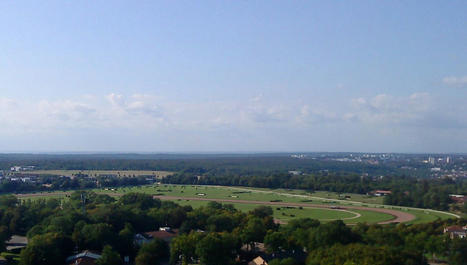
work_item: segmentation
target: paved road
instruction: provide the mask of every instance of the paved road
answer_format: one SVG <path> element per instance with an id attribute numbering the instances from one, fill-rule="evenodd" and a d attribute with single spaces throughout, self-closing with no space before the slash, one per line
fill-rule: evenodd
<path id="1" fill-rule="evenodd" d="M 302 203 L 277 202 L 257 201 L 242 200 L 224 199 L 215 199 L 195 197 L 167 196 L 153 196 L 156 198 L 163 200 L 184 200 L 207 201 L 215 201 L 219 202 L 251 204 L 262 205 L 280 206 L 301 207 L 331 209 L 330 205 L 322 205 Z M 415 219 L 414 215 L 404 212 L 396 210 L 381 208 L 374 208 L 358 206 L 349 206 L 339 206 L 339 209 L 351 209 L 372 211 L 384 213 L 391 215 L 394 217 L 393 219 L 377 223 L 380 224 L 399 223 L 403 222 L 407 222 Z M 31 194 L 17 194 L 18 198 L 31 197 L 43 197 L 52 195 L 48 193 L 33 193 Z M 107 192 L 99 194 L 107 194 L 113 196 L 122 196 L 124 193 L 118 193 Z M 71 194 L 71 192 L 57 192 L 52 194 L 55 195 L 60 195 L 62 196 Z"/>

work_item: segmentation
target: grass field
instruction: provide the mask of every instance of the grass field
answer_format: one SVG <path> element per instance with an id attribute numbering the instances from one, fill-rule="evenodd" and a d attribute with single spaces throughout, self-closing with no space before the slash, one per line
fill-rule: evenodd
<path id="1" fill-rule="evenodd" d="M 114 175 L 123 177 L 140 176 L 156 176 L 160 178 L 164 177 L 171 174 L 171 172 L 165 171 L 158 171 L 136 170 L 35 170 L 33 171 L 25 171 L 20 173 L 25 173 L 43 175 L 71 176 L 79 174 L 85 174 L 90 176 L 109 175 Z"/>
<path id="2" fill-rule="evenodd" d="M 307 217 L 325 221 L 336 219 L 342 219 L 348 224 L 361 222 L 374 223 L 390 220 L 394 218 L 391 214 L 371 211 L 371 207 L 383 208 L 388 208 L 412 214 L 417 218 L 408 223 L 420 223 L 433 221 L 439 218 L 445 219 L 453 217 L 449 215 L 428 210 L 419 210 L 410 208 L 393 206 L 384 206 L 380 204 L 382 199 L 378 197 L 372 198 L 365 195 L 349 194 L 350 199 L 344 200 L 340 200 L 337 193 L 319 192 L 308 193 L 302 190 L 297 190 L 275 189 L 277 190 L 234 187 L 182 185 L 162 184 L 158 185 L 151 185 L 110 189 L 94 189 L 95 192 L 118 196 L 118 195 L 130 192 L 141 192 L 154 195 L 164 196 L 181 197 L 174 200 L 181 205 L 190 205 L 195 208 L 208 203 L 207 201 L 200 201 L 188 198 L 210 199 L 221 200 L 231 200 L 230 204 L 233 204 L 238 210 L 247 211 L 254 209 L 259 204 L 240 202 L 241 201 L 258 201 L 272 203 L 307 203 L 303 209 L 295 208 L 284 208 L 284 206 L 276 205 L 271 206 L 274 210 L 274 217 L 282 221 L 286 221 L 296 218 L 300 218 Z M 320 209 L 312 208 L 314 205 L 319 206 L 324 205 L 333 206 L 366 206 L 370 207 L 368 210 L 354 209 L 349 209 L 350 212 L 339 211 L 328 209 Z M 52 192 L 42 194 L 47 197 L 61 197 L 56 193 Z M 379 203 L 370 203 L 370 201 L 375 201 Z"/>
<path id="3" fill-rule="evenodd" d="M 280 193 L 284 193 L 300 195 L 317 197 L 325 199 L 331 199 L 345 201 L 349 200 L 354 201 L 365 203 L 378 204 L 383 204 L 383 197 L 379 197 L 367 195 L 348 193 L 340 193 L 324 191 L 320 191 L 308 192 L 304 190 L 284 189 L 259 189 L 257 190 L 270 191 Z"/>
<path id="4" fill-rule="evenodd" d="M 353 222 L 359 218 L 352 219 L 346 220 L 345 219 L 352 218 L 356 217 L 356 213 L 351 212 L 358 212 L 353 210 L 349 212 L 343 211 L 339 211 L 327 209 L 321 209 L 311 208 L 305 207 L 301 209 L 297 207 L 290 207 L 272 206 L 273 210 L 273 214 L 274 218 L 285 222 L 297 218 L 310 218 L 319 220 L 324 222 L 337 219 L 343 219 L 346 221 Z M 207 205 L 209 203 L 206 201 L 182 200 L 176 200 L 175 202 L 181 205 L 190 205 L 194 208 Z M 230 203 L 237 209 L 246 212 L 250 211 L 259 206 L 254 204 L 234 203 Z M 393 216 L 387 215 L 386 218 L 390 219 Z M 375 221 L 380 221 L 381 219 L 377 220 Z"/>
<path id="5" fill-rule="evenodd" d="M 453 217 L 445 214 L 430 211 L 418 210 L 408 210 L 408 212 L 416 216 L 416 219 L 412 221 L 408 222 L 408 224 L 414 224 L 430 222 L 440 219 L 445 220 Z"/>
<path id="6" fill-rule="evenodd" d="M 127 188 L 119 188 L 115 189 L 114 193 L 137 192 L 169 196 L 188 197 L 200 197 L 212 199 L 247 200 L 254 201 L 285 202 L 296 203 L 323 204 L 335 205 L 333 204 L 351 205 L 352 203 L 347 200 L 335 199 L 338 198 L 337 193 L 315 192 L 310 195 L 304 191 L 300 190 L 293 190 L 277 189 L 273 190 L 267 189 L 258 189 L 233 187 L 215 186 L 178 185 L 168 185 L 162 185 L 142 186 Z M 369 196 L 356 194 L 351 194 L 350 197 L 355 198 L 362 203 L 370 200 L 377 201 L 380 205 L 383 198 L 377 197 L 374 199 L 366 198 Z M 198 194 L 204 194 L 202 197 Z"/>
<path id="7" fill-rule="evenodd" d="M 349 224 L 364 223 L 370 223 L 368 224 L 377 223 L 383 221 L 393 220 L 391 219 L 395 218 L 392 215 L 384 213 L 376 212 L 369 210 L 359 210 L 353 209 L 350 211 L 355 212 L 361 214 L 361 216 L 357 218 L 353 219 L 344 220 L 344 222 Z"/>

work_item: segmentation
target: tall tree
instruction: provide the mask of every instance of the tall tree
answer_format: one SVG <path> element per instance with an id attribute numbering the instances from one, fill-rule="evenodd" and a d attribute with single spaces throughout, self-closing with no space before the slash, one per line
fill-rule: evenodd
<path id="1" fill-rule="evenodd" d="M 96 261 L 96 265 L 120 265 L 122 264 L 122 260 L 118 252 L 117 252 L 109 245 L 105 245 L 107 246 L 104 246 L 101 257 Z"/>
<path id="2" fill-rule="evenodd" d="M 46 233 L 48 234 L 38 235 L 32 238 L 26 248 L 21 251 L 20 258 L 20 265 L 60 265 L 64 264 L 66 256 L 71 253 L 72 247 L 71 240 L 56 233 Z"/>
<path id="3" fill-rule="evenodd" d="M 136 265 L 155 265 L 159 264 L 164 259 L 168 257 L 169 253 L 168 247 L 166 242 L 160 239 L 155 238 L 151 242 L 143 244 L 136 257 L 135 262 Z"/>

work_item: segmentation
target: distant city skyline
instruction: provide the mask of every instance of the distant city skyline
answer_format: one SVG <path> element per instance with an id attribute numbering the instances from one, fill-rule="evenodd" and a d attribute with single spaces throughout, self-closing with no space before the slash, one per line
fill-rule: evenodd
<path id="1" fill-rule="evenodd" d="M 465 1 L 382 2 L 368 1 L 204 1 L 200 3 L 189 1 L 106 1 L 94 2 L 44 1 L 0 2 L 0 152 L 135 152 L 158 153 L 351 152 L 467 153 L 467 5 Z"/>

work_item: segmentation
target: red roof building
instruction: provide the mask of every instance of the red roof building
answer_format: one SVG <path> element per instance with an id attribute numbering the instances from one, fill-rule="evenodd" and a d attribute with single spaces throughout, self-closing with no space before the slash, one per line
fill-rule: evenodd
<path id="1" fill-rule="evenodd" d="M 453 226 L 445 227 L 443 231 L 445 233 L 449 233 L 450 238 L 452 239 L 456 237 L 461 238 L 466 238 L 467 236 L 467 226 L 465 226 L 463 227 L 455 225 L 457 226 Z"/>
<path id="2" fill-rule="evenodd" d="M 149 239 L 158 238 L 163 240 L 167 242 L 168 243 L 170 243 L 171 240 L 178 235 L 178 229 L 173 229 L 175 230 L 165 230 L 153 231 L 144 233 L 145 237 Z"/>

